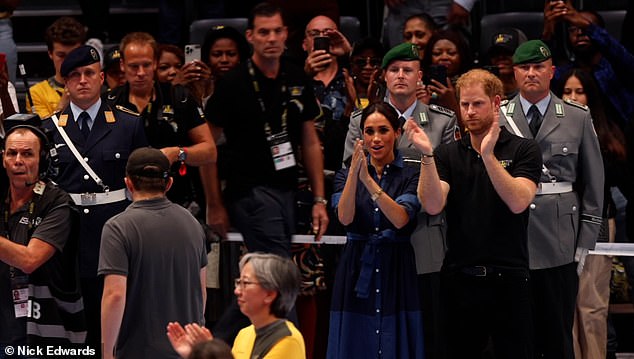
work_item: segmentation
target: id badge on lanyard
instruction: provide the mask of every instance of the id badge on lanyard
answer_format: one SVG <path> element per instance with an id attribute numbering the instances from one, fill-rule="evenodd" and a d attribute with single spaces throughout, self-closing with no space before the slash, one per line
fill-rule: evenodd
<path id="1" fill-rule="evenodd" d="M 28 297 L 28 277 L 22 273 L 18 273 L 19 271 L 12 267 L 10 271 L 11 292 L 14 308 L 15 317 L 20 318 L 30 316 L 30 303 Z"/>
<path id="2" fill-rule="evenodd" d="M 284 131 L 266 137 L 269 145 L 275 168 L 277 171 L 292 167 L 296 165 L 296 161 L 288 132 Z"/>

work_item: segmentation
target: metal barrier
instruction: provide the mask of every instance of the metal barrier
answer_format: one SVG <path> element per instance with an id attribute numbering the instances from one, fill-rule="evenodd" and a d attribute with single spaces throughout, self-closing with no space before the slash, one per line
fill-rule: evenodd
<path id="1" fill-rule="evenodd" d="M 634 256 L 634 243 L 605 243 L 601 242 L 596 244 L 595 249 L 590 251 L 589 254 L 594 255 L 604 255 L 627 256 Z M 292 243 L 325 244 L 346 244 L 346 236 L 341 236 L 325 235 L 317 243 L 313 235 L 292 235 Z M 227 234 L 227 240 L 239 242 L 243 241 L 242 235 L 239 233 L 232 232 Z"/>

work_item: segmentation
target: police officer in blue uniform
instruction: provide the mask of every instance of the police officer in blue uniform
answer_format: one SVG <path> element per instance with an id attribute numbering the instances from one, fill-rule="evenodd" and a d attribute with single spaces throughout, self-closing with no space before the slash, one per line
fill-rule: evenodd
<path id="1" fill-rule="evenodd" d="M 65 80 L 70 99 L 70 103 L 64 111 L 46 120 L 43 125 L 49 130 L 53 131 L 53 142 L 57 150 L 59 159 L 58 172 L 52 179 L 63 189 L 70 194 L 80 212 L 79 267 L 87 321 L 89 323 L 87 343 L 98 346 L 100 342 L 100 303 L 103 284 L 97 280 L 97 269 L 102 228 L 106 220 L 124 210 L 130 202 L 126 199 L 124 182 L 126 161 L 129 155 L 135 148 L 148 146 L 142 123 L 137 116 L 112 108 L 100 99 L 100 90 L 104 79 L 98 52 L 92 46 L 81 46 L 68 54 L 61 67 L 61 74 Z"/>

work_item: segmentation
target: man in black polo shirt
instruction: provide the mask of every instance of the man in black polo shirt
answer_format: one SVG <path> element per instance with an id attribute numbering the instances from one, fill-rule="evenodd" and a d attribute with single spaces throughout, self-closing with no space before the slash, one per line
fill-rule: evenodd
<path id="1" fill-rule="evenodd" d="M 448 249 L 443 265 L 441 287 L 446 310 L 444 323 L 451 323 L 451 331 L 446 331 L 449 358 L 478 358 L 491 338 L 496 356 L 502 358 L 532 358 L 531 323 L 529 293 L 527 234 L 528 214 L 526 210 L 535 195 L 542 162 L 539 148 L 534 141 L 518 137 L 499 127 L 499 114 L 500 100 L 503 95 L 503 85 L 495 76 L 483 70 L 472 70 L 462 76 L 457 83 L 462 118 L 469 132 L 461 141 L 439 146 L 433 155 L 431 142 L 422 130 L 410 119 L 405 127 L 407 134 L 422 156 L 418 196 L 427 213 L 436 214 L 445 209 L 447 218 Z"/>
<path id="2" fill-rule="evenodd" d="M 217 80 L 215 90 L 207 105 L 205 112 L 216 140 L 224 130 L 229 159 L 225 195 L 229 216 L 233 226 L 240 231 L 249 252 L 265 252 L 290 257 L 290 247 L 294 224 L 295 191 L 297 187 L 298 165 L 303 163 L 314 197 L 314 204 L 312 208 L 312 228 L 317 240 L 324 233 L 328 225 L 324 187 L 322 150 L 314 126 L 314 119 L 320 115 L 320 110 L 308 79 L 301 68 L 295 66 L 281 58 L 287 33 L 279 8 L 266 3 L 260 3 L 253 9 L 248 21 L 247 38 L 253 47 L 253 56 Z M 241 325 L 248 325 L 245 317 L 241 324 L 236 320 L 221 320 L 214 331 L 214 336 L 231 342 Z M 239 310 L 234 306 L 231 310 L 238 316 Z"/>

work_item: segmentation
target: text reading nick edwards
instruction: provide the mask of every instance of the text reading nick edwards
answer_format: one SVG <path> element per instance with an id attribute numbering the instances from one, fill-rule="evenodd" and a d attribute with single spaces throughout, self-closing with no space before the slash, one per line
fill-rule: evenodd
<path id="1" fill-rule="evenodd" d="M 15 346 L 6 346 L 3 351 L 6 356 L 25 357 L 52 358 L 62 358 L 66 357 L 79 358 L 97 357 L 97 350 L 87 345 L 67 345 L 63 346 L 57 345 L 17 345 Z"/>

